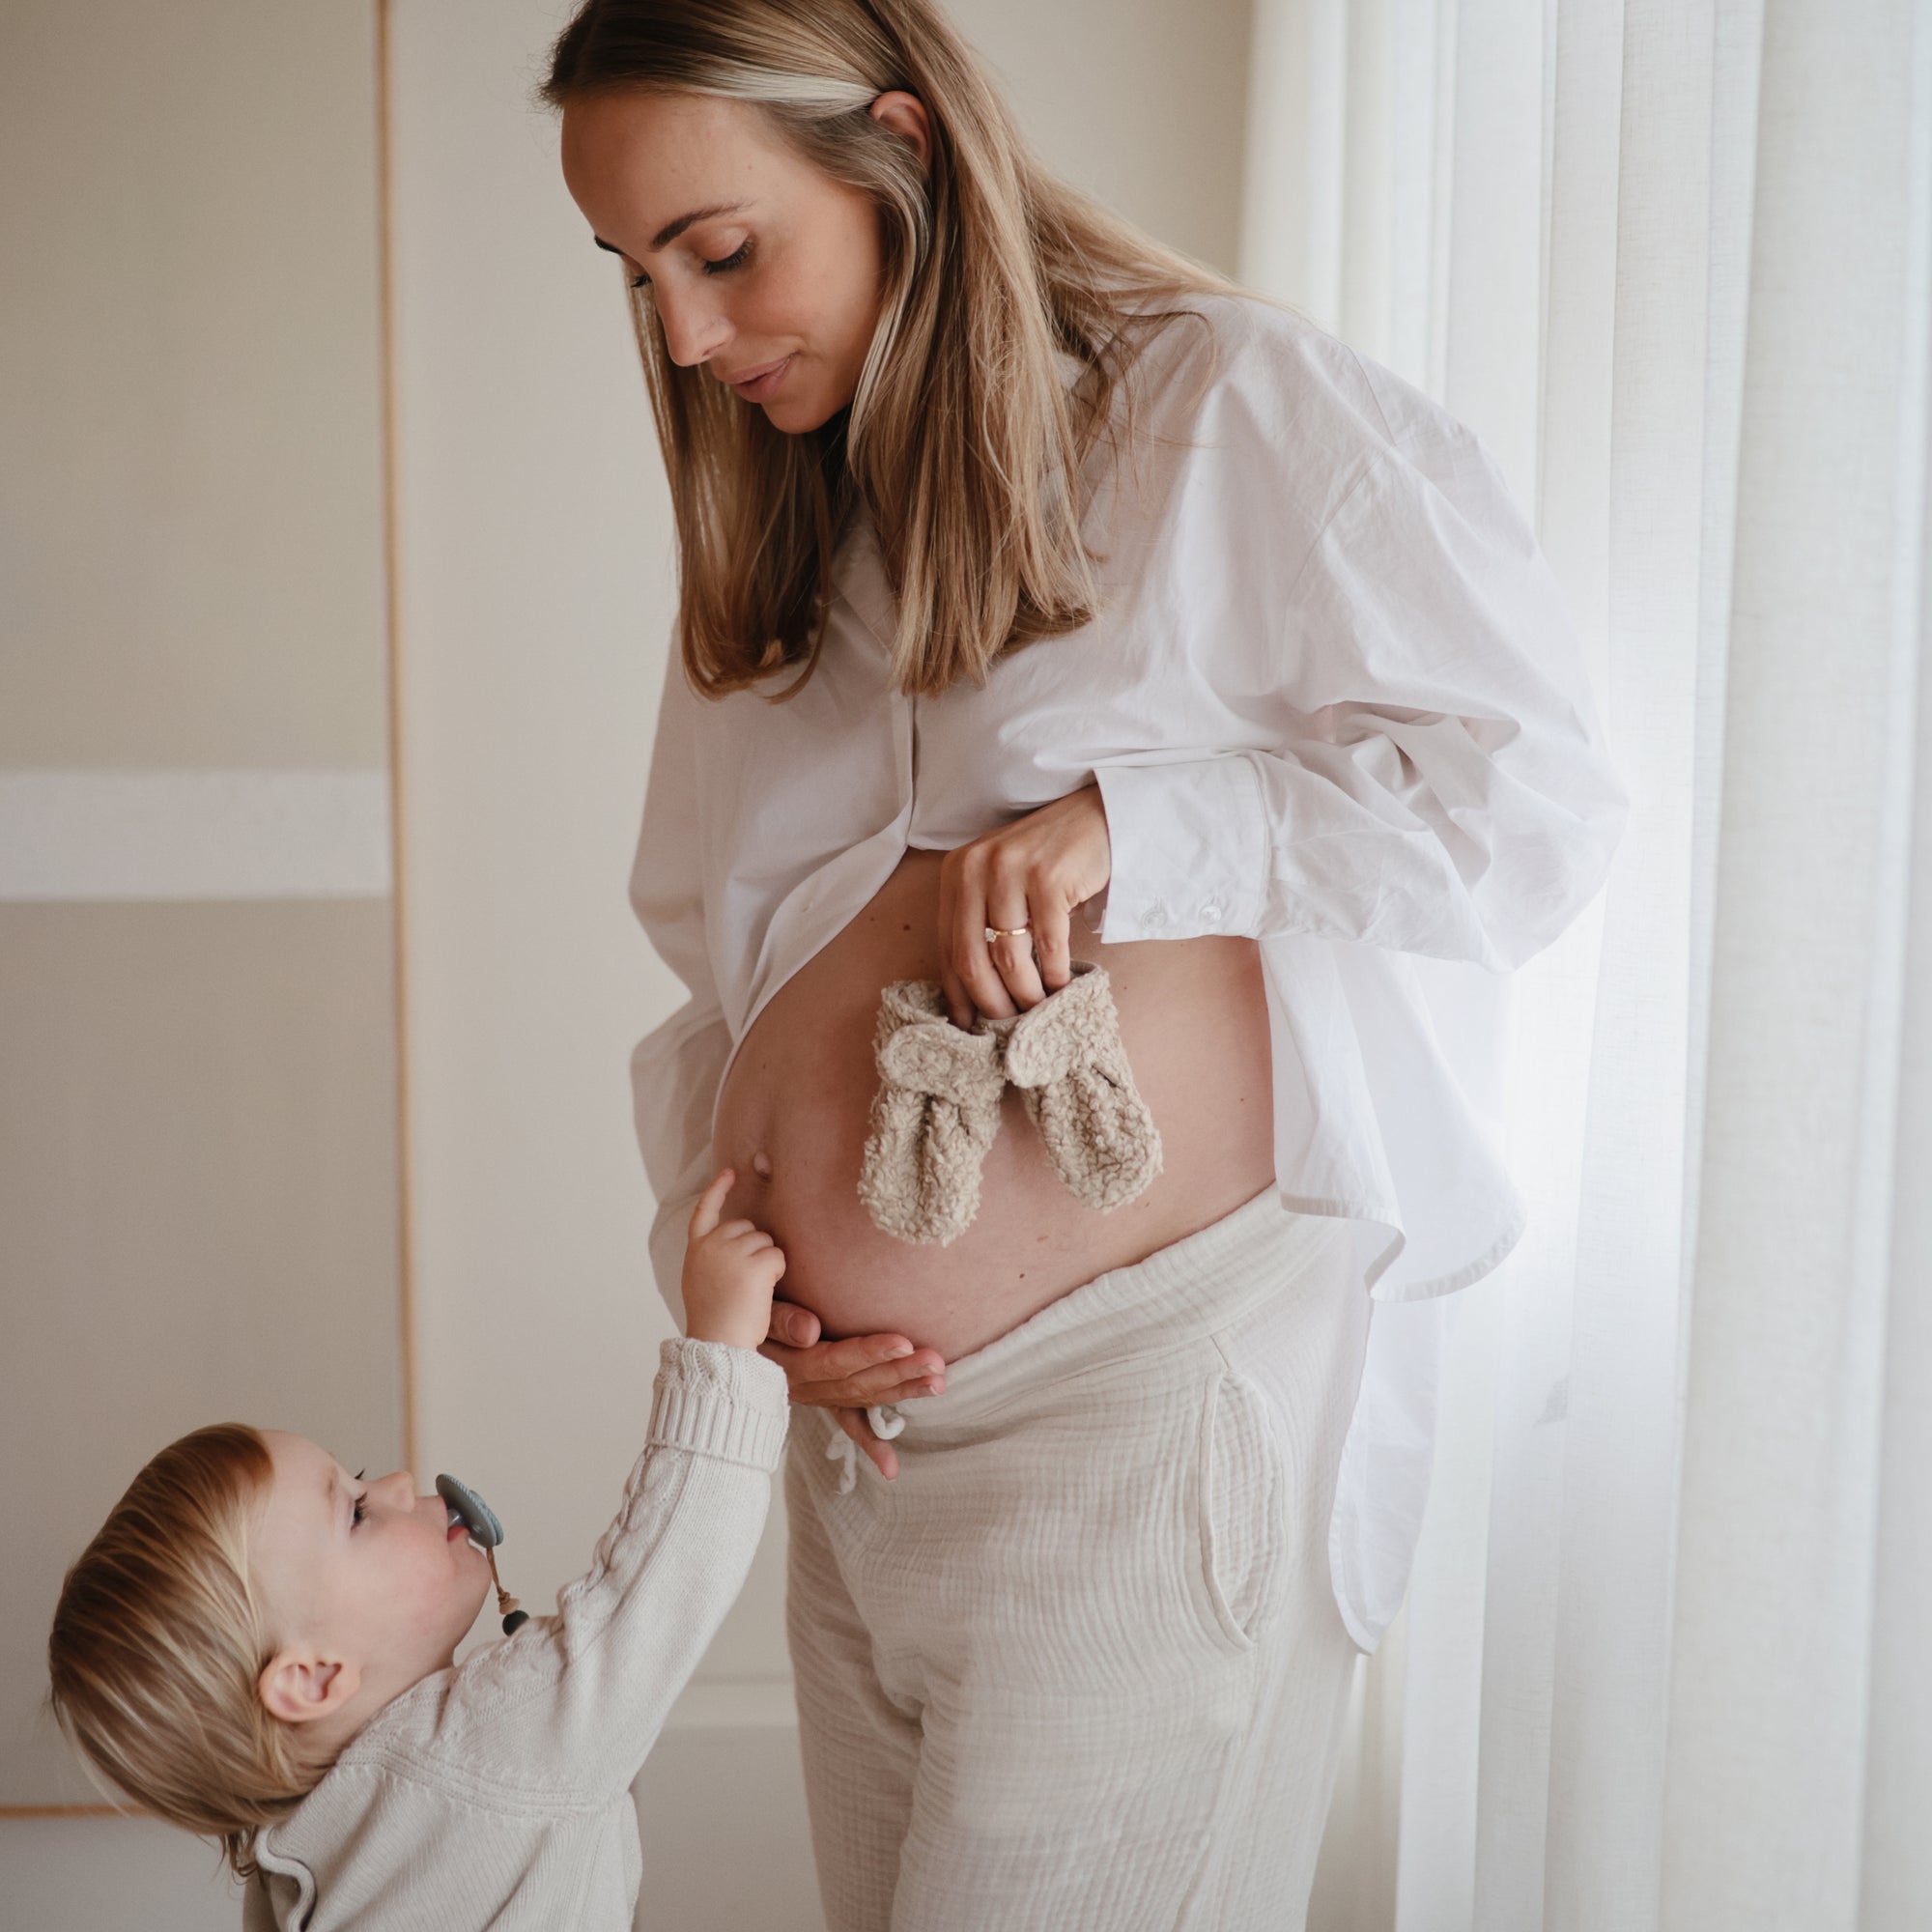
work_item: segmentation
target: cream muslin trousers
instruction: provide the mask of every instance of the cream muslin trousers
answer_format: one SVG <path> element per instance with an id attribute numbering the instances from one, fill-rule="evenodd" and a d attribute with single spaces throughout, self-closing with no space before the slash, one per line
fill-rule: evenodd
<path id="1" fill-rule="evenodd" d="M 946 1393 L 906 1405 L 895 1482 L 861 1461 L 849 1489 L 847 1445 L 825 1411 L 796 1410 L 785 1472 L 790 1527 L 788 1615 L 814 1854 L 831 1932 L 1286 1932 L 1301 1927 L 1336 1767 L 1354 1646 L 1340 1620 L 1327 1570 L 1326 1534 L 1340 1456 L 1361 1373 L 1369 1309 L 1345 1221 L 1287 1211 L 1271 1187 L 1224 1219 L 1134 1264 L 1097 1277 L 948 1371 Z"/>

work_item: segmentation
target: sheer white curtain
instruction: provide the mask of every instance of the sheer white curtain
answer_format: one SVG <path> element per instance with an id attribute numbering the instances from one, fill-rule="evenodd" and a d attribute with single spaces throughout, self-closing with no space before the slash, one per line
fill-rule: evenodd
<path id="1" fill-rule="evenodd" d="M 1406 1612 L 1362 1677 L 1354 1739 L 1318 1885 L 1314 1932 L 1924 1931 L 1932 1917 L 1932 699 L 1927 688 L 1928 335 L 1932 335 L 1932 5 L 1899 0 L 1257 0 L 1244 272 L 1430 389 L 1484 435 L 1536 518 L 1581 624 L 1634 816 L 1604 901 L 1514 985 L 1506 1134 L 1535 1226 L 1509 1264 L 1470 1293 L 1458 1321 L 1428 1533 Z"/>

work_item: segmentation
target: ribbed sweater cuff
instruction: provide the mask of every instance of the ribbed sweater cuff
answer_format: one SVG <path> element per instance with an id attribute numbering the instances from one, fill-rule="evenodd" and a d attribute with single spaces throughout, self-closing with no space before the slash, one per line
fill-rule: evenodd
<path id="1" fill-rule="evenodd" d="M 719 1343 L 675 1339 L 663 1342 L 649 1435 L 651 1443 L 770 1470 L 775 1468 L 782 1449 L 788 1419 L 788 1390 L 785 1376 L 777 1366 L 753 1351 Z"/>

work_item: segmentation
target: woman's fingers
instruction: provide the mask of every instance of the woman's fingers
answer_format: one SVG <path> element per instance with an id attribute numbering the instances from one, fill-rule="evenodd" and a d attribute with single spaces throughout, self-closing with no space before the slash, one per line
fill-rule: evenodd
<path id="1" fill-rule="evenodd" d="M 970 992 L 953 964 L 954 901 L 957 895 L 957 854 L 950 854 L 941 864 L 939 892 L 938 933 L 940 945 L 940 983 L 951 1022 L 963 1030 L 971 1027 L 976 1011 Z"/>
<path id="2" fill-rule="evenodd" d="M 1070 980 L 1070 918 L 1072 910 L 1108 885 L 1112 851 L 1098 786 L 1090 784 L 949 853 L 941 869 L 940 923 L 941 980 L 950 1014 L 956 1025 L 970 1025 L 976 1012 L 998 1019 L 1033 1006 Z M 1012 937 L 985 938 L 988 928 Z"/>
<path id="3" fill-rule="evenodd" d="M 1044 994 L 1065 987 L 1070 978 L 1070 907 L 1063 897 L 1048 896 L 1041 902 L 1035 902 L 1032 920 L 1034 963 Z"/>
<path id="4" fill-rule="evenodd" d="M 821 1330 L 819 1320 L 812 1312 L 801 1306 L 781 1300 L 774 1300 L 768 1331 L 768 1340 L 798 1350 L 808 1348 L 818 1341 Z"/>
<path id="5" fill-rule="evenodd" d="M 997 923 L 989 915 L 982 842 L 977 842 L 950 856 L 942 868 L 943 914 L 942 950 L 950 970 L 941 982 L 955 981 L 964 991 L 963 1015 L 948 990 L 949 1011 L 955 1024 L 970 1025 L 976 1012 L 991 1018 L 1009 1017 L 1016 1010 L 985 937 L 986 929 Z M 949 897 L 943 895 L 947 872 L 952 872 L 952 890 Z M 1019 917 L 1013 923 L 1025 923 L 1023 897 Z"/>
<path id="6" fill-rule="evenodd" d="M 934 1376 L 895 1382 L 885 1382 L 867 1375 L 831 1383 L 801 1382 L 791 1388 L 791 1399 L 800 1406 L 833 1407 L 889 1406 L 944 1393 L 944 1377 Z"/>
<path id="7" fill-rule="evenodd" d="M 894 1379 L 908 1379 L 923 1374 L 944 1372 L 944 1360 L 931 1349 L 917 1347 L 901 1334 L 880 1333 L 789 1347 L 807 1379 L 818 1382 L 831 1382 L 882 1371 L 890 1372 Z M 809 1311 L 798 1310 L 810 1320 Z"/>
<path id="8" fill-rule="evenodd" d="M 1015 938 L 1003 938 L 990 944 L 989 954 L 1012 1008 L 1024 1011 L 1040 1003 L 1045 992 L 1029 931 Z"/>
<path id="9" fill-rule="evenodd" d="M 815 1380 L 804 1370 L 796 1380 L 790 1378 L 790 1364 L 779 1361 L 787 1371 L 791 1399 L 802 1406 L 830 1407 L 881 1406 L 944 1393 L 944 1372 L 937 1371 L 909 1377 L 878 1370 L 866 1371 L 835 1380 Z"/>
<path id="10" fill-rule="evenodd" d="M 988 956 L 1013 1008 L 1024 1010 L 1038 1004 L 1045 996 L 1034 956 L 1035 925 L 1040 900 L 1032 881 L 1007 867 L 1000 867 L 987 896 L 987 918 L 981 933 L 993 928 L 1001 935 L 986 943 Z"/>
<path id="11" fill-rule="evenodd" d="M 886 1480 L 895 1479 L 898 1468 L 897 1455 L 892 1444 L 881 1440 L 872 1430 L 864 1409 L 840 1408 L 834 1411 L 835 1419 L 841 1431 L 867 1454 Z"/>
<path id="12" fill-rule="evenodd" d="M 791 1400 L 810 1406 L 865 1406 L 913 1399 L 944 1390 L 944 1360 L 929 1349 L 917 1349 L 900 1357 L 878 1344 L 911 1346 L 898 1337 L 865 1337 L 797 1349 L 769 1340 L 759 1350 L 785 1372 Z"/>

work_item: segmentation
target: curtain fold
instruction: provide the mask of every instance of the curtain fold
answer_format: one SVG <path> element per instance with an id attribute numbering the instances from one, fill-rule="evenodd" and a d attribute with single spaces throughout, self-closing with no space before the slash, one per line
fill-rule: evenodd
<path id="1" fill-rule="evenodd" d="M 1603 901 L 1513 985 L 1506 1138 L 1534 1226 L 1506 1265 L 1467 1293 L 1457 1321 L 1429 1521 L 1406 1611 L 1364 1677 L 1310 1923 L 1319 1932 L 1620 1932 L 1652 1927 L 1901 1931 L 1932 1925 L 1932 1658 L 1922 1625 L 1932 1588 L 1932 694 L 1927 694 L 1928 334 L 1932 334 L 1932 5 L 1891 0 L 1257 0 L 1243 273 L 1431 390 L 1480 432 L 1527 503 L 1575 610 L 1634 813 Z"/>

